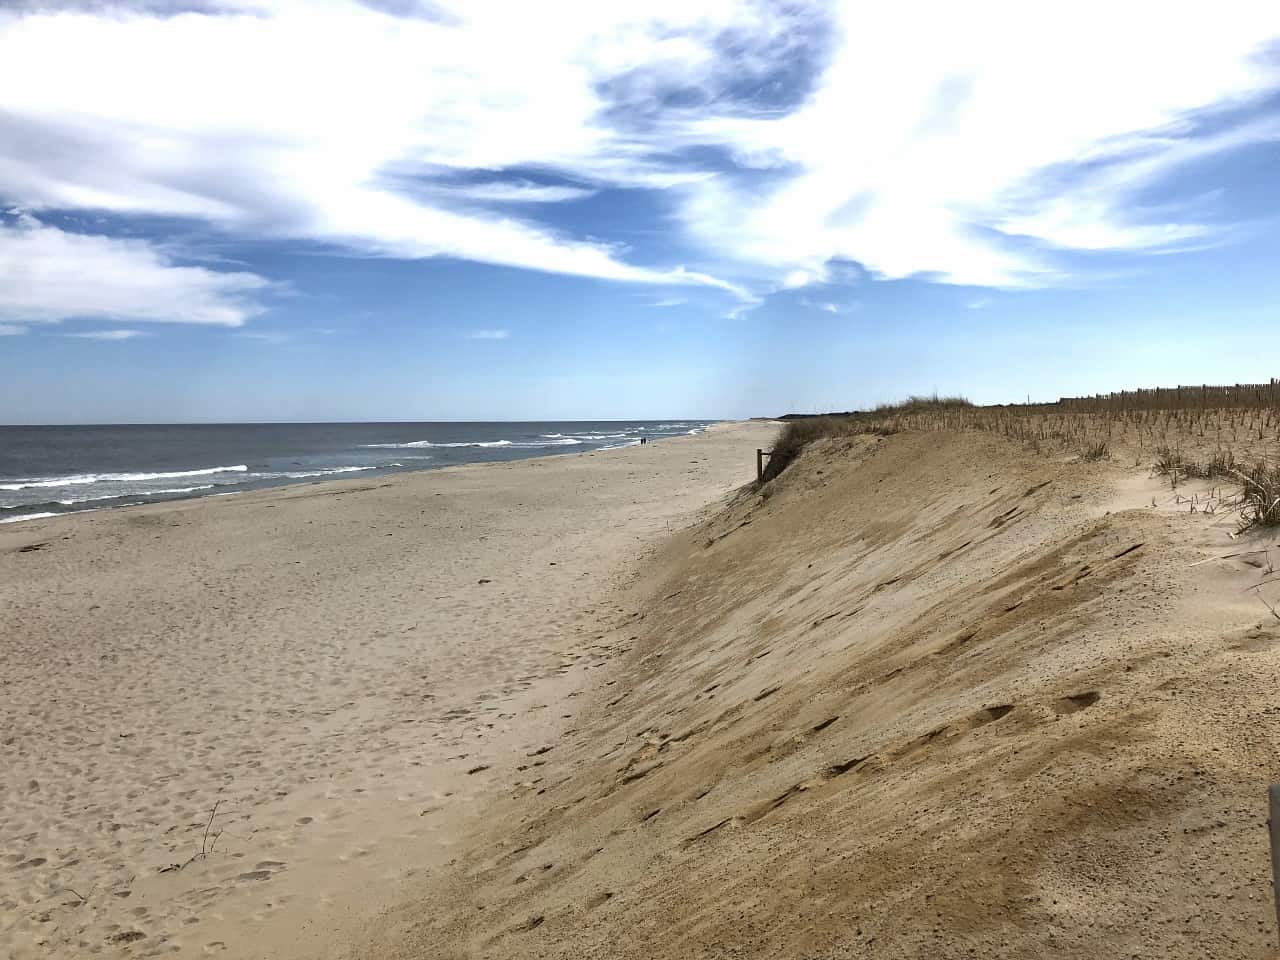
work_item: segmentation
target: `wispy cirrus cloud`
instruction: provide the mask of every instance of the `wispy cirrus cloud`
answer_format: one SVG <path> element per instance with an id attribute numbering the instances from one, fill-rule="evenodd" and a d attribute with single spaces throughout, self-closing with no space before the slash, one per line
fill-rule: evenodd
<path id="1" fill-rule="evenodd" d="M 539 184 L 524 180 L 498 181 L 463 185 L 450 188 L 442 188 L 439 193 L 460 199 L 494 203 L 540 204 L 557 203 L 588 198 L 596 194 L 598 190 L 581 187 Z"/>
<path id="2" fill-rule="evenodd" d="M 1280 90 L 1280 65 L 1267 51 L 1280 37 L 1280 5 L 1229 0 L 1206 18 L 1145 1 L 1117 6 L 1091 0 L 1065 14 L 993 0 L 954 8 L 920 0 L 876 6 L 841 1 L 661 0 L 631 6 L 572 0 L 520 5 L 497 0 L 440 0 L 427 5 L 346 0 L 218 0 L 178 5 L 156 1 L 124 12 L 89 3 L 27 4 L 0 13 L 0 196 L 27 207 L 194 219 L 236 236 L 322 243 L 363 254 L 400 258 L 448 257 L 627 283 L 703 286 L 732 295 L 739 316 L 771 291 L 833 281 L 853 263 L 876 276 L 1004 288 L 1045 286 L 1072 280 L 1068 253 L 1157 253 L 1212 242 L 1232 225 L 1212 204 L 1189 205 L 1176 190 L 1156 204 L 1148 196 L 1192 165 L 1280 137 L 1266 98 Z M 684 264 L 626 244 L 627 231 L 590 235 L 555 213 L 561 205 L 622 190 L 662 191 Z M 247 314 L 254 301 L 240 274 L 210 272 L 186 319 Z M 157 287 L 155 312 L 175 316 L 176 303 Z M 54 315 L 64 310 L 52 288 L 45 288 Z"/>
<path id="3" fill-rule="evenodd" d="M 432 16 L 409 15 L 398 5 L 370 5 L 341 0 L 226 0 L 177 15 L 153 6 L 128 13 L 79 4 L 52 5 L 0 14 L 0 132 L 8 145 L 0 159 L 0 196 L 33 209 L 74 209 L 193 218 L 241 235 L 326 242 L 373 255 L 411 259 L 443 256 L 623 282 L 706 285 L 737 289 L 703 271 L 628 262 L 624 246 L 527 221 L 512 212 L 478 211 L 473 204 L 544 205 L 588 196 L 601 184 L 658 187 L 689 182 L 702 174 L 663 164 L 608 119 L 614 99 L 602 91 L 609 80 L 666 67 L 681 72 L 709 61 L 715 35 L 738 17 L 705 16 L 668 0 L 649 10 L 624 14 L 579 2 L 556 10 L 494 2 L 437 4 Z M 516 175 L 459 188 L 454 174 L 520 166 L 553 169 L 577 184 L 542 185 Z M 56 70 L 50 59 L 76 62 L 74 71 Z"/>
<path id="4" fill-rule="evenodd" d="M 144 331 L 133 329 L 114 329 L 112 330 L 100 330 L 79 332 L 64 334 L 68 337 L 101 341 L 123 341 L 142 337 L 147 335 Z"/>
<path id="5" fill-rule="evenodd" d="M 476 340 L 498 341 L 510 339 L 511 335 L 511 331 L 506 329 L 478 329 L 469 331 L 465 334 L 466 338 Z"/>
<path id="6" fill-rule="evenodd" d="M 831 301 L 817 301 L 806 298 L 802 298 L 801 302 L 804 306 L 834 315 L 843 315 L 858 311 L 861 307 L 861 303 L 857 301 L 842 303 Z"/>
<path id="7" fill-rule="evenodd" d="M 285 331 L 273 330 L 253 330 L 251 331 L 238 331 L 233 335 L 239 338 L 270 344 L 282 344 L 294 340 L 293 334 Z"/>

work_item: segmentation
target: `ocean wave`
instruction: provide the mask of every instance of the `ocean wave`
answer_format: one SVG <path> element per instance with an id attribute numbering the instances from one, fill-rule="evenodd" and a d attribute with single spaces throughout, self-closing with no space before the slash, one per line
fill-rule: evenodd
<path id="1" fill-rule="evenodd" d="M 607 451 L 627 448 L 639 445 L 641 441 L 638 439 L 631 439 L 624 442 L 610 445 L 607 445 L 600 448 L 601 451 Z"/>
<path id="2" fill-rule="evenodd" d="M 0 518 L 0 524 L 17 522 L 47 518 L 57 516 L 61 514 L 49 512 L 40 512 L 16 517 Z"/>
<path id="3" fill-rule="evenodd" d="M 151 497 L 156 496 L 187 493 L 215 488 L 216 484 L 204 484 L 195 486 L 126 492 L 114 492 L 101 495 L 75 498 L 59 499 L 55 502 L 61 505 L 68 506 L 82 503 L 136 496 Z"/>
<path id="4" fill-rule="evenodd" d="M 120 473 L 82 474 L 58 477 L 19 479 L 12 479 L 0 484 L 0 489 L 5 491 L 85 485 L 97 483 L 117 483 L 140 482 L 163 479 L 213 475 L 225 473 L 241 473 L 249 471 L 246 464 L 183 471 L 144 473 Z"/>
<path id="5" fill-rule="evenodd" d="M 385 443 L 367 444 L 361 445 L 365 448 L 394 449 L 417 448 L 454 448 L 477 447 L 496 447 L 511 446 L 513 441 L 507 440 L 464 442 L 454 442 L 438 443 L 424 440 L 398 443 Z"/>
<path id="6" fill-rule="evenodd" d="M 371 470 L 380 468 L 376 466 L 347 466 L 309 471 L 294 471 L 255 473 L 253 478 L 270 479 L 300 479 Z M 400 464 L 393 464 L 390 466 L 397 466 Z"/>
<path id="7" fill-rule="evenodd" d="M 537 449 L 545 447 L 558 446 L 579 445 L 586 442 L 594 442 L 596 438 L 581 436 L 542 435 L 543 439 L 529 440 L 462 441 L 456 442 L 434 442 L 425 440 L 397 443 L 365 444 L 364 448 L 397 449 L 411 449 L 431 448 L 435 449 L 456 448 L 492 448 Z"/>

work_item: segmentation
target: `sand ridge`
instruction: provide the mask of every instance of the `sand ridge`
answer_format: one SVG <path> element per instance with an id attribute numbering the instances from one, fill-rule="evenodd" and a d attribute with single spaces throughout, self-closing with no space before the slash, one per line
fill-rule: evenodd
<path id="1" fill-rule="evenodd" d="M 626 638 L 597 639 L 621 616 L 614 597 L 639 556 L 752 473 L 752 448 L 767 440 L 772 428 L 748 423 L 625 450 L 327 483 L 10 525 L 0 530 L 0 954 L 17 958 L 180 954 L 243 957 L 344 956 L 376 913 L 453 855 L 454 847 L 495 792 L 543 790 L 547 760 L 602 665 L 629 648 Z"/>
<path id="2" fill-rule="evenodd" d="M 630 654 L 612 663 L 568 743 L 551 754 L 545 795 L 510 795 L 488 813 L 494 828 L 395 912 L 360 956 L 420 958 L 937 957 L 1271 957 L 1276 941 L 1265 824 L 1265 785 L 1280 778 L 1280 717 L 1272 701 L 1280 676 L 1280 627 L 1249 592 L 1266 578 L 1265 551 L 1280 562 L 1274 531 L 1232 539 L 1229 518 L 1190 512 L 1142 470 L 1032 454 L 1000 437 L 942 432 L 819 444 L 764 490 L 748 492 L 671 545 L 630 599 L 639 617 Z"/>

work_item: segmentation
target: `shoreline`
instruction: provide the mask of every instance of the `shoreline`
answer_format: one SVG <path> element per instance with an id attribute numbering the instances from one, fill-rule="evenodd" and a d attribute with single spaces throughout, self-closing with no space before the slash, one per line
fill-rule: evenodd
<path id="1" fill-rule="evenodd" d="M 324 481 L 104 510 L 79 520 L 0 527 L 0 567 L 10 602 L 0 620 L 5 686 L 0 854 L 11 867 L 0 878 L 0 945 L 17 957 L 158 954 L 323 957 L 340 955 L 361 929 L 448 855 L 492 798 L 537 785 L 541 748 L 554 744 L 614 651 L 600 645 L 641 554 L 752 476 L 751 451 L 773 426 L 728 423 L 691 437 L 583 456 L 543 456 Z"/>
<path id="2" fill-rule="evenodd" d="M 213 486 L 183 491 L 157 491 L 153 499 L 136 502 L 27 514 L 10 517 L 0 516 L 0 525 L 140 507 L 181 503 L 187 501 L 309 486 L 346 480 L 366 480 L 466 466 L 510 463 L 549 457 L 574 456 L 618 451 L 641 445 L 637 439 L 614 445 L 607 445 L 591 450 L 567 450 L 548 447 L 542 451 L 514 457 L 475 460 L 465 463 L 423 464 L 412 466 L 397 464 L 382 466 L 330 468 L 319 471 L 312 479 L 296 478 L 282 482 L 266 482 L 222 492 L 195 492 L 196 489 L 213 490 Z M 696 436 L 722 424 L 744 423 L 753 421 L 691 421 L 687 422 L 703 424 L 684 433 L 651 438 L 647 442 L 655 444 L 685 436 Z M 566 424 L 608 421 L 548 421 L 553 424 Z M 98 499 L 122 499 L 146 494 L 121 494 L 118 498 L 104 497 Z M 0 512 L 25 509 L 19 506 L 0 508 Z M 191 495 L 160 496 L 177 492 Z M 210 472 L 206 470 L 194 470 L 193 474 Z M 63 505 L 71 506 L 75 503 L 93 501 L 75 501 Z M 616 421 L 621 424 L 634 421 Z"/>

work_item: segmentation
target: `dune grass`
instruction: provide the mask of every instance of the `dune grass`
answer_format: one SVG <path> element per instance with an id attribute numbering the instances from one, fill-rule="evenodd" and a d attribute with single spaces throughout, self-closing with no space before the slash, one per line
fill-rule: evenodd
<path id="1" fill-rule="evenodd" d="M 1273 467 L 1263 463 L 1248 471 L 1232 471 L 1242 484 L 1242 519 L 1247 525 L 1270 526 L 1280 525 L 1280 467 Z"/>
<path id="2" fill-rule="evenodd" d="M 1034 452 L 1075 454 L 1080 460 L 1091 462 L 1117 458 L 1121 450 L 1134 457 L 1134 465 L 1151 464 L 1153 471 L 1168 478 L 1173 489 L 1189 478 L 1222 479 L 1242 487 L 1236 504 L 1245 526 L 1280 524 L 1280 433 L 1280 379 L 1266 384 L 1159 388 L 1061 400 L 1055 403 L 979 406 L 960 396 L 915 396 L 868 410 L 790 419 L 781 431 L 764 477 L 765 483 L 781 474 L 809 444 L 819 439 L 864 434 L 890 435 L 902 431 L 969 430 L 993 432 L 1023 443 Z"/>
<path id="3" fill-rule="evenodd" d="M 912 396 L 897 404 L 883 404 L 870 411 L 801 417 L 787 421 L 773 445 L 772 454 L 764 472 L 763 482 L 768 482 L 783 472 L 809 443 L 820 439 L 869 433 L 886 436 L 898 431 L 890 422 L 903 415 L 972 407 L 971 402 L 962 397 L 942 397 L 934 396 Z"/>

